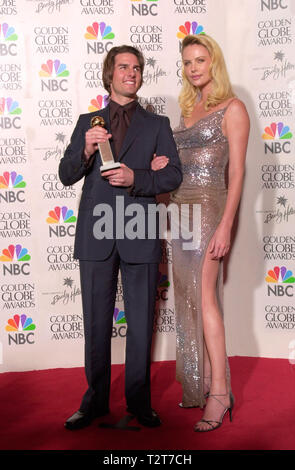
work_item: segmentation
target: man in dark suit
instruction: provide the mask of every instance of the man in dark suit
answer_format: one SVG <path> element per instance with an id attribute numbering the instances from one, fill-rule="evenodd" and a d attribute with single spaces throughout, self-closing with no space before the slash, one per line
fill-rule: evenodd
<path id="1" fill-rule="evenodd" d="M 144 211 L 146 222 L 150 204 L 155 204 L 155 195 L 168 192 L 178 187 L 182 179 L 180 163 L 168 118 L 147 112 L 137 102 L 137 92 L 142 83 L 144 60 L 141 52 L 130 46 L 112 47 L 104 61 L 103 76 L 104 86 L 111 96 L 108 106 L 102 110 L 80 116 L 69 144 L 59 165 L 59 175 L 63 185 L 71 185 L 85 177 L 78 215 L 75 243 L 74 257 L 80 260 L 80 269 L 85 339 L 85 366 L 88 388 L 83 397 L 79 410 L 65 422 L 66 428 L 73 430 L 87 426 L 96 418 L 109 412 L 110 373 L 111 369 L 111 337 L 118 273 L 120 268 L 124 295 L 125 313 L 127 324 L 125 373 L 125 392 L 128 412 L 136 416 L 141 425 L 152 427 L 161 425 L 160 418 L 151 406 L 150 387 L 150 361 L 154 311 L 160 254 L 160 241 L 156 238 L 127 236 L 118 225 L 127 208 L 136 202 Z M 101 158 L 97 145 L 109 139 L 115 159 L 121 163 L 121 167 L 100 174 Z M 112 213 L 108 221 L 113 229 L 113 234 L 103 237 L 94 230 L 95 222 L 101 219 L 96 216 L 102 214 L 101 207 L 109 207 Z M 106 129 L 97 126 L 90 129 L 90 120 L 95 115 L 103 116 Z M 151 170 L 151 162 L 156 154 L 159 158 L 158 171 Z"/>

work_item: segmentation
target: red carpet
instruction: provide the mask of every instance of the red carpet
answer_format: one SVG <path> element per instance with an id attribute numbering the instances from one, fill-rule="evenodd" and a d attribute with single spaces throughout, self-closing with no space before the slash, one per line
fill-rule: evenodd
<path id="1" fill-rule="evenodd" d="M 171 361 L 154 363 L 152 367 L 152 386 L 153 406 L 162 418 L 163 424 L 160 428 L 152 429 L 143 428 L 138 432 L 99 428 L 98 424 L 103 421 L 116 422 L 125 415 L 124 384 L 124 367 L 116 365 L 112 369 L 111 415 L 96 421 L 89 427 L 79 431 L 72 432 L 64 429 L 63 423 L 78 407 L 86 385 L 83 368 L 61 369 L 0 374 L 0 398 L 1 408 L 0 449 L 7 450 L 138 450 L 295 450 L 295 365 L 290 364 L 288 360 L 233 357 L 230 360 L 232 375 L 232 384 L 236 402 L 233 412 L 233 422 L 226 416 L 222 427 L 213 432 L 198 434 L 193 431 L 193 425 L 201 417 L 202 411 L 198 409 L 182 409 L 177 405 L 181 399 L 181 387 L 175 380 L 175 363 Z M 136 421 L 131 421 L 130 425 L 136 425 Z"/>

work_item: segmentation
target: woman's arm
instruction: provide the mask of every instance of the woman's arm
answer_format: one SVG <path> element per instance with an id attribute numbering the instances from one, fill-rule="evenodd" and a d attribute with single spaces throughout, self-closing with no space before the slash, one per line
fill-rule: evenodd
<path id="1" fill-rule="evenodd" d="M 245 166 L 245 161 L 249 134 L 250 124 L 249 117 L 245 106 L 240 100 L 236 99 L 229 105 L 224 117 L 224 131 L 229 143 L 229 176 L 228 193 L 224 213 L 211 241 L 209 247 L 212 258 L 216 259 L 224 256 L 229 251 L 231 231 L 233 223 L 239 204 L 243 185 Z"/>

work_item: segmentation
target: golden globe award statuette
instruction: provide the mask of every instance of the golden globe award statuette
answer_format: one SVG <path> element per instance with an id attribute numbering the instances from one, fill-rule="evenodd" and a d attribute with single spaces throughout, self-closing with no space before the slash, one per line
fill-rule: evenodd
<path id="1" fill-rule="evenodd" d="M 100 168 L 100 172 L 102 172 L 113 169 L 118 168 L 121 166 L 119 162 L 115 162 L 113 156 L 109 141 L 107 141 L 102 143 L 98 143 L 98 146 L 100 153 L 103 165 Z M 94 116 L 91 120 L 91 127 L 99 126 L 104 127 L 105 123 L 104 119 L 100 116 Z"/>

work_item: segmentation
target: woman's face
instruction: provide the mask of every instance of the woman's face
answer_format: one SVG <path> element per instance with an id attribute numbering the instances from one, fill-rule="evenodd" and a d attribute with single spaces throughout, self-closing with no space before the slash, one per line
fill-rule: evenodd
<path id="1" fill-rule="evenodd" d="M 201 45 L 193 44 L 195 45 L 189 45 L 185 47 L 182 53 L 182 57 L 185 75 L 191 84 L 201 89 L 210 84 L 212 80 L 211 74 L 209 72 L 212 61 L 207 48 Z"/>

